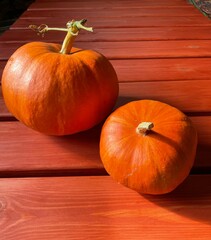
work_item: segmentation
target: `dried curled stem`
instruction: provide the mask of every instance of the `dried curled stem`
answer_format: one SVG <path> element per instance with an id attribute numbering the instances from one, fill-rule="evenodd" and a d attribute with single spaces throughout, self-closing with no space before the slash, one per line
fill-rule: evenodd
<path id="1" fill-rule="evenodd" d="M 49 28 L 48 25 L 44 24 L 39 25 L 41 26 L 33 25 L 29 25 L 29 28 L 36 32 L 37 34 L 42 36 L 43 38 L 44 36 L 44 34 L 49 31 L 52 30 L 59 31 L 63 31 L 67 32 L 68 30 L 68 28 Z"/>
<path id="2" fill-rule="evenodd" d="M 93 32 L 93 28 L 91 27 L 85 27 L 84 24 L 85 24 L 87 20 L 85 19 L 83 19 L 79 21 L 72 20 L 67 22 L 66 27 L 67 28 L 49 28 L 46 24 L 42 24 L 39 26 L 35 25 L 31 25 L 28 27 L 37 33 L 37 34 L 42 36 L 43 37 L 46 32 L 52 30 L 58 31 L 62 31 L 67 32 L 66 36 L 63 42 L 62 47 L 60 51 L 60 53 L 65 54 L 69 54 L 71 51 L 72 46 L 75 39 L 81 29 L 88 31 Z"/>
<path id="3" fill-rule="evenodd" d="M 69 32 L 71 35 L 76 36 L 77 36 L 80 30 L 83 29 L 87 31 L 93 32 L 93 28 L 91 27 L 85 27 L 84 24 L 85 24 L 87 20 L 85 19 L 83 19 L 79 21 L 72 20 L 67 22 L 66 27 L 67 28 L 49 28 L 48 25 L 44 24 L 39 25 L 41 26 L 33 25 L 29 25 L 29 28 L 36 32 L 37 34 L 42 36 L 43 37 L 46 32 L 51 30 L 60 31 Z"/>

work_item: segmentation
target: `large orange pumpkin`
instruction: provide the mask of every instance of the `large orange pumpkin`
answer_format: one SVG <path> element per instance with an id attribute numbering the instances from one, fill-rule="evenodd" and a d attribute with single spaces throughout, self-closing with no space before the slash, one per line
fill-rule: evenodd
<path id="1" fill-rule="evenodd" d="M 76 133 L 90 128 L 97 124 L 107 117 L 115 104 L 118 94 L 118 82 L 116 73 L 110 62 L 101 54 L 95 51 L 72 48 L 73 41 L 81 28 L 91 30 L 83 26 L 85 20 L 68 22 L 68 28 L 63 30 L 68 32 L 62 47 L 58 44 L 39 42 L 32 42 L 22 46 L 10 57 L 3 72 L 2 83 L 2 89 L 5 102 L 8 109 L 15 117 L 29 127 L 46 134 L 53 135 L 63 135 Z M 46 26 L 41 32 L 52 30 L 60 30 L 58 29 L 50 29 Z"/>
<path id="2" fill-rule="evenodd" d="M 151 194 L 162 194 L 170 192 L 176 188 L 188 175 L 193 164 L 195 157 L 197 142 L 197 132 L 189 118 L 179 110 L 162 102 L 150 100 L 141 100 L 131 102 L 117 109 L 108 117 L 103 126 L 100 139 L 100 155 L 106 170 L 116 181 L 140 193 Z"/>

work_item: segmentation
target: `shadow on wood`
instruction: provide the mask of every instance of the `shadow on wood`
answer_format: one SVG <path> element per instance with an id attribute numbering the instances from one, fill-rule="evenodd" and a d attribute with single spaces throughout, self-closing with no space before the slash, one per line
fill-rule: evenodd
<path id="1" fill-rule="evenodd" d="M 192 176 L 187 178 L 179 187 L 172 192 L 164 195 L 152 196 L 144 195 L 144 197 L 155 204 L 164 208 L 179 215 L 186 217 L 195 221 L 207 223 L 207 224 L 211 224 L 211 184 L 210 179 L 207 174 L 199 177 L 201 178 Z"/>

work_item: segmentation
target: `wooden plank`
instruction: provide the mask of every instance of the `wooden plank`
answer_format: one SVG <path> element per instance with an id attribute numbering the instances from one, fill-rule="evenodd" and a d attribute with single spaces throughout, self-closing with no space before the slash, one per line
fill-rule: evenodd
<path id="1" fill-rule="evenodd" d="M 107 42 L 136 41 L 147 41 L 165 40 L 163 41 L 172 40 L 210 40 L 211 36 L 210 27 L 204 26 L 190 26 L 188 27 L 173 27 L 169 28 L 157 27 L 153 28 L 149 27 L 141 28 L 109 28 L 105 29 L 101 28 L 94 28 L 94 33 L 89 33 L 81 31 L 76 40 L 78 42 L 96 42 L 100 41 L 103 42 Z M 65 33 L 59 32 L 50 31 L 42 38 L 29 29 L 27 24 L 24 29 L 12 29 L 5 32 L 0 38 L 0 42 L 4 43 L 13 42 L 17 42 L 22 43 L 30 41 L 62 42 Z M 54 24 L 54 26 L 63 27 L 64 23 L 60 25 Z M 37 24 L 37 22 L 35 21 L 32 23 Z"/>
<path id="2" fill-rule="evenodd" d="M 131 3 L 131 4 L 138 1 L 134 0 L 114 0 L 110 2 L 114 2 L 118 2 L 122 4 L 123 3 L 129 3 L 127 4 Z M 46 4 L 48 3 L 55 4 L 52 2 L 59 2 L 56 0 L 36 0 L 36 3 L 41 3 L 46 2 Z M 174 0 L 171 2 L 178 3 L 183 3 L 185 2 L 186 4 L 190 4 L 189 0 Z M 95 3 L 99 1 L 97 0 L 80 0 L 81 3 L 89 3 L 91 2 Z M 169 1 L 167 0 L 159 0 L 157 1 L 159 4 L 163 4 L 168 5 L 169 3 Z M 153 0 L 142 0 L 143 4 L 154 3 Z M 63 0 L 60 2 L 64 3 L 69 2 L 69 0 Z M 72 3 L 76 3 L 79 1 L 75 0 L 71 0 Z M 105 0 L 101 0 L 101 2 L 106 2 Z M 170 4 L 171 6 L 171 3 Z"/>
<path id="3" fill-rule="evenodd" d="M 185 112 L 211 112 L 211 100 L 210 102 L 211 95 L 211 82 L 206 80 L 194 81 L 189 81 L 164 81 L 144 82 L 124 83 L 120 84 L 120 91 L 119 96 L 124 99 L 152 99 L 162 101 L 174 106 L 180 109 Z"/>
<path id="4" fill-rule="evenodd" d="M 41 3 L 45 2 L 47 4 L 54 4 L 54 3 L 59 1 L 57 0 L 35 0 L 37 1 L 33 4 L 35 5 L 35 3 L 38 4 L 36 3 Z M 130 3 L 136 2 L 136 0 L 128 1 L 130 0 L 114 0 L 116 1 L 112 0 L 115 2 L 118 2 L 122 4 L 126 2 L 127 3 L 129 4 Z M 173 0 L 172 2 L 176 4 L 177 3 L 181 4 L 182 3 L 186 2 L 186 4 L 190 4 L 189 0 Z M 162 5 L 163 4 L 165 4 L 167 7 L 169 3 L 169 1 L 167 0 L 158 0 L 157 2 Z M 97 0 L 89 0 L 91 1 L 85 0 L 80 0 L 81 3 L 87 3 L 87 4 L 91 2 L 96 3 L 99 1 Z M 147 4 L 146 5 L 152 2 L 152 4 L 154 3 L 153 0 L 142 0 L 143 4 Z M 76 3 L 79 1 L 77 0 L 71 0 L 71 3 Z M 69 0 L 62 0 L 62 4 L 63 3 L 69 2 Z M 105 0 L 101 0 L 101 2 L 106 2 Z M 110 2 L 112 2 L 111 0 Z M 171 3 L 170 4 L 171 6 Z"/>
<path id="5" fill-rule="evenodd" d="M 115 60 L 111 60 L 111 62 L 114 67 L 116 71 L 118 76 L 119 82 L 128 82 L 128 85 L 123 85 L 123 90 L 129 87 L 128 92 L 128 97 L 132 93 L 131 98 L 132 97 L 138 96 L 136 91 L 140 91 L 140 96 L 142 96 L 142 87 L 147 86 L 152 89 L 158 91 L 156 92 L 162 95 L 161 88 L 154 89 L 153 85 L 157 87 L 158 83 L 155 85 L 150 81 L 162 81 L 161 85 L 166 86 L 171 85 L 171 81 L 179 81 L 174 83 L 173 82 L 174 90 L 174 96 L 180 93 L 176 91 L 184 86 L 187 89 L 191 84 L 195 88 L 194 93 L 199 93 L 203 95 L 209 91 L 210 91 L 209 81 L 201 81 L 202 80 L 210 80 L 211 76 L 210 59 L 208 58 L 179 58 L 177 59 L 135 59 L 129 60 L 125 59 Z M 4 61 L 0 61 L 0 77 L 6 63 L 5 59 Z M 130 82 L 147 82 L 145 83 L 136 83 L 139 85 L 130 85 Z M 186 81 L 180 84 L 179 82 L 184 80 Z M 170 81 L 169 83 L 163 83 L 166 81 Z M 197 91 L 197 86 L 199 87 L 199 91 Z M 189 80 L 197 80 L 192 82 Z M 167 93 L 163 92 L 164 96 Z M 196 81 L 200 81 L 200 85 L 198 82 Z M 203 93 L 203 87 L 205 88 Z M 151 91 L 147 92 L 151 94 Z M 210 94 L 206 95 L 210 97 Z M 132 92 L 135 90 L 134 94 Z M 148 93 L 143 93 L 144 95 Z M 137 87 L 138 89 L 133 88 Z"/>
<path id="6" fill-rule="evenodd" d="M 73 239 L 74 240 L 90 239 L 100 240 L 109 239 L 114 240 L 118 239 L 125 240 L 131 239 L 136 240 L 142 239 L 151 240 L 157 239 L 170 240 L 168 239 L 206 240 L 210 239 L 211 231 L 210 225 L 211 221 L 211 175 L 203 176 L 191 176 L 176 190 L 173 193 L 161 196 L 143 196 L 114 182 L 110 177 L 72 177 L 60 178 L 0 179 L 0 193 L 1 213 L 0 232 L 2 240 L 27 240 L 46 239 L 59 240 Z"/>
<path id="7" fill-rule="evenodd" d="M 211 74 L 210 65 L 210 58 L 180 58 L 178 59 L 150 59 L 112 60 L 111 62 L 116 70 L 118 75 L 118 77 L 120 82 L 132 82 L 134 81 L 139 82 L 144 81 L 148 82 L 149 81 L 162 81 L 193 80 L 206 80 L 210 79 Z M 137 90 L 141 91 L 142 83 L 136 83 L 141 85 L 139 85 Z M 178 94 L 177 90 L 176 83 L 174 84 L 175 90 L 175 94 Z M 128 91 L 129 96 L 134 89 L 132 86 L 132 91 Z M 193 81 L 192 84 L 201 87 Z M 186 82 L 188 87 L 192 83 Z M 204 84 L 209 88 L 209 82 L 207 82 L 208 84 Z M 125 88 L 129 87 L 129 83 Z M 153 83 L 150 87 L 152 87 Z"/>
<path id="8" fill-rule="evenodd" d="M 209 125 L 208 122 L 211 122 L 211 116 L 193 116 L 191 117 L 190 117 L 193 123 L 197 130 L 198 134 L 198 143 L 195 161 L 194 166 L 192 170 L 192 172 L 199 173 L 209 173 L 207 172 L 211 173 L 211 130 L 209 134 L 207 126 Z M 211 123 L 210 126 L 211 128 Z"/>
<path id="9" fill-rule="evenodd" d="M 99 156 L 99 150 L 98 150 L 100 130 L 100 125 L 88 131 L 70 136 L 58 137 L 47 136 L 34 131 L 26 127 L 17 121 L 13 122 L 0 122 L 0 177 L 11 176 L 26 176 L 49 175 L 86 175 L 105 174 L 105 171 L 102 166 Z"/>
<path id="10" fill-rule="evenodd" d="M 8 122 L 4 122 L 0 121 L 0 177 L 28 176 L 51 175 L 96 175 L 106 174 L 103 166 L 100 160 L 99 153 L 99 144 L 101 125 L 84 132 L 70 136 L 58 137 L 48 136 L 44 135 L 28 128 L 18 121 Z M 192 173 L 211 173 L 211 116 L 192 116 L 191 118 L 197 130 L 199 140 L 196 158 Z"/>
<path id="11" fill-rule="evenodd" d="M 97 51 L 101 53 L 110 59 L 136 59 L 151 58 L 149 59 L 158 58 L 190 58 L 195 57 L 199 58 L 204 57 L 211 57 L 211 44 L 210 40 L 182 40 L 178 41 L 168 41 L 168 45 L 165 41 L 150 41 L 128 42 L 81 42 L 75 42 L 74 46 L 79 48 L 86 49 L 91 49 Z M 15 50 L 24 44 L 23 42 L 19 43 L 4 43 L 0 42 L 0 49 L 3 49 L 0 53 L 0 60 L 7 60 L 12 54 Z M 38 39 L 42 41 L 44 39 Z M 57 43 L 62 42 L 61 40 Z"/>
<path id="12" fill-rule="evenodd" d="M 151 27 L 179 27 L 206 26 L 211 26 L 211 22 L 207 18 L 199 16 L 182 17 L 171 17 L 167 16 L 159 17 L 135 17 L 132 16 L 127 18 L 110 17 L 105 19 L 92 17 L 89 18 L 89 26 L 92 26 L 96 28 L 118 28 Z M 50 26 L 55 26 L 55 18 L 48 18 L 42 17 L 36 19 L 36 24 L 34 19 L 28 19 L 21 18 L 16 21 L 11 27 L 11 29 L 24 29 L 31 24 L 35 24 L 39 25 L 44 23 Z M 56 21 L 56 25 L 59 26 L 59 25 L 64 26 L 67 21 L 70 20 L 68 16 L 63 16 Z M 80 18 L 80 16 L 77 17 Z"/>
<path id="13" fill-rule="evenodd" d="M 115 1 L 117 0 L 109 1 L 104 1 L 106 0 L 98 1 L 94 0 L 90 1 L 85 0 L 87 1 L 63 1 L 55 2 L 54 0 L 53 4 L 50 2 L 43 2 L 41 1 L 35 2 L 30 5 L 29 9 L 38 10 L 36 9 L 43 10 L 56 9 L 56 10 L 60 9 L 73 8 L 98 8 L 102 8 L 103 7 L 107 9 L 121 7 L 126 7 L 124 8 L 133 7 L 146 7 L 146 6 L 150 7 L 165 6 L 165 7 L 172 6 L 189 6 L 188 2 L 183 0 L 173 0 L 175 1 L 161 0 L 157 1 L 149 0 L 145 1 L 129 0 L 119 1 L 121 0 Z"/>
<path id="14" fill-rule="evenodd" d="M 122 3 L 123 7 L 115 8 L 110 8 L 105 11 L 103 6 L 96 11 L 96 8 L 82 8 L 81 6 L 78 8 L 74 8 L 70 7 L 62 10 L 56 9 L 55 11 L 54 9 L 40 10 L 40 8 L 36 10 L 30 9 L 22 14 L 20 18 L 30 18 L 49 17 L 58 18 L 66 16 L 70 16 L 73 19 L 80 17 L 83 18 L 96 17 L 100 18 L 117 17 L 145 16 L 152 16 L 150 17 L 159 16 L 178 16 L 176 17 L 184 16 L 188 17 L 189 16 L 200 16 L 200 12 L 195 8 L 190 5 L 184 6 L 164 7 L 160 6 L 155 8 L 149 7 L 134 7 L 130 6 L 126 9 Z M 71 15 L 70 13 L 71 10 Z"/>
<path id="15" fill-rule="evenodd" d="M 120 86 L 119 99 L 116 106 L 118 106 L 130 100 L 145 99 L 152 99 L 162 101 L 174 106 L 180 109 L 185 112 L 193 112 L 211 113 L 211 100 L 210 102 L 211 94 L 211 81 L 205 80 L 191 81 L 193 80 L 185 81 L 154 81 L 126 83 L 120 83 L 119 88 Z M 2 104 L 0 110 L 1 110 L 0 117 L 11 117 L 3 103 L 2 95 L 0 93 L 0 103 Z M 199 95 L 201 97 L 195 97 Z"/>
<path id="16" fill-rule="evenodd" d="M 12 116 L 8 111 L 6 106 L 5 105 L 4 100 L 2 95 L 1 86 L 0 87 L 0 120 L 5 119 L 11 119 L 12 117 Z"/>

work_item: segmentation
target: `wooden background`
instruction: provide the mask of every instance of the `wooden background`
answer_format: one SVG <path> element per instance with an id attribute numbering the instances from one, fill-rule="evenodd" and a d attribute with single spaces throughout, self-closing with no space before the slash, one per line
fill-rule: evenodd
<path id="1" fill-rule="evenodd" d="M 114 182 L 105 172 L 99 156 L 99 140 L 101 125 L 82 133 L 63 137 L 46 136 L 29 129 L 20 123 L 6 110 L 1 92 L 0 95 L 0 235 L 2 240 L 67 239 L 123 239 L 154 239 L 195 239 L 206 240 L 211 239 L 211 54 L 211 22 L 186 0 L 142 0 L 110 0 L 70 0 L 36 0 L 0 38 L 0 75 L 11 54 L 19 47 L 25 43 L 32 41 L 62 42 L 65 33 L 48 32 L 43 39 L 27 28 L 29 24 L 46 24 L 50 27 L 64 27 L 68 20 L 88 18 L 87 26 L 94 26 L 94 33 L 81 32 L 74 46 L 101 52 L 111 61 L 118 75 L 120 91 L 116 107 L 134 99 L 153 99 L 166 102 L 185 112 L 193 121 L 198 131 L 199 141 L 195 163 L 190 175 L 185 182 L 172 193 L 161 196 L 142 196 Z"/>

